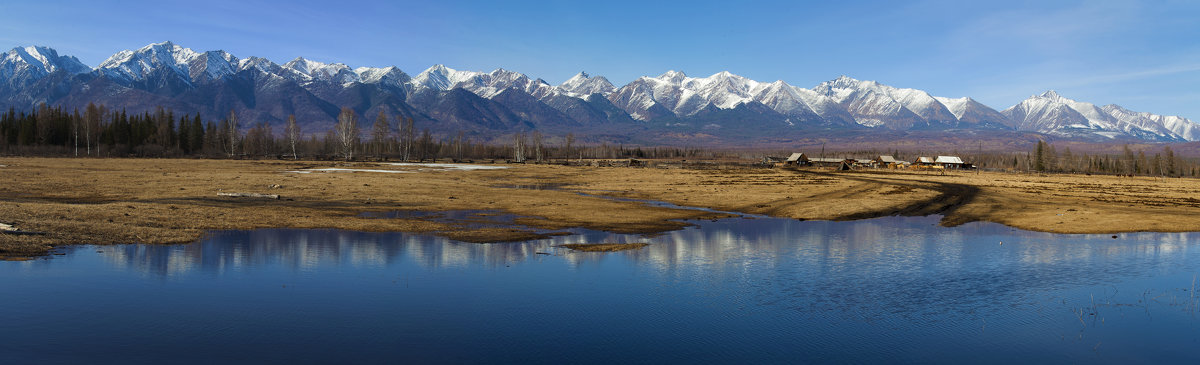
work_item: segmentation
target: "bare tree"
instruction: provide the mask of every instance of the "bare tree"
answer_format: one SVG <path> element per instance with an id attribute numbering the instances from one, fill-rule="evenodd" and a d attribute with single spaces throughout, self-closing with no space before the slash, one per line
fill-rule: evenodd
<path id="1" fill-rule="evenodd" d="M 101 118 L 106 112 L 103 107 L 98 107 L 93 103 L 89 103 L 84 112 L 84 123 L 83 123 L 85 142 L 85 148 L 88 155 L 91 155 L 94 144 L 98 143 L 98 136 L 101 131 Z M 97 153 L 99 152 L 97 147 Z"/>
<path id="2" fill-rule="evenodd" d="M 397 125 L 396 136 L 399 144 L 398 149 L 402 160 L 406 161 L 411 159 L 415 146 L 415 138 L 416 140 L 414 121 L 411 117 L 405 118 L 399 115 L 395 117 Z"/>
<path id="3" fill-rule="evenodd" d="M 285 129 L 285 136 L 293 154 L 293 160 L 298 159 L 296 151 L 296 146 L 301 136 L 301 128 L 297 123 L 294 114 L 293 115 L 289 115 Z"/>
<path id="4" fill-rule="evenodd" d="M 405 120 L 405 125 L 403 135 L 402 137 L 404 141 L 403 143 L 405 147 L 403 155 L 404 159 L 406 160 L 410 159 L 412 151 L 414 147 L 415 136 L 415 127 L 413 118 L 409 117 Z"/>
<path id="5" fill-rule="evenodd" d="M 268 122 L 263 121 L 250 129 L 243 142 L 243 153 L 252 156 L 266 156 L 274 154 L 274 148 L 275 142 L 273 138 L 273 133 Z"/>
<path id="6" fill-rule="evenodd" d="M 570 159 L 573 145 L 575 141 L 575 137 L 573 133 L 568 133 L 564 139 L 564 147 L 565 155 L 566 159 Z"/>
<path id="7" fill-rule="evenodd" d="M 234 110 L 231 110 L 229 116 L 226 121 L 226 125 L 227 139 L 229 156 L 232 157 L 236 156 L 236 148 L 239 137 L 239 129 L 237 116 Z"/>
<path id="8" fill-rule="evenodd" d="M 387 149 L 388 139 L 391 129 L 388 119 L 384 111 L 380 110 L 376 120 L 372 128 L 371 137 L 372 138 L 371 142 L 374 149 L 378 156 L 378 159 L 382 160 Z"/>
<path id="9" fill-rule="evenodd" d="M 525 161 L 525 145 L 526 145 L 524 133 L 515 133 L 514 136 L 514 161 L 519 163 Z"/>
<path id="10" fill-rule="evenodd" d="M 338 117 L 338 122 L 334 129 L 337 142 L 340 146 L 343 154 L 348 162 L 353 159 L 353 151 L 357 141 L 360 131 L 358 125 L 358 117 L 352 109 L 343 107 Z"/>
<path id="11" fill-rule="evenodd" d="M 75 109 L 75 112 L 72 118 L 70 119 L 74 144 L 74 154 L 77 158 L 79 155 L 79 150 L 78 146 L 79 142 L 79 135 L 82 128 L 81 124 L 84 123 L 82 119 L 79 115 L 78 109 Z"/>
<path id="12" fill-rule="evenodd" d="M 464 143 L 464 132 L 461 130 L 459 130 L 454 140 L 454 146 L 455 162 L 462 161 L 463 157 L 462 151 Z"/>
<path id="13" fill-rule="evenodd" d="M 535 130 L 532 135 L 532 142 L 533 148 L 534 158 L 537 163 L 541 163 L 543 160 L 543 136 L 540 131 Z"/>

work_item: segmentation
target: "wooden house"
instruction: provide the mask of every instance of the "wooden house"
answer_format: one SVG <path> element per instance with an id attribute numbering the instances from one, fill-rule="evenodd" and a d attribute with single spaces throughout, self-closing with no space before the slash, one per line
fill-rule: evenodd
<path id="1" fill-rule="evenodd" d="M 893 156 L 887 155 L 882 155 L 875 159 L 877 166 L 883 168 L 898 169 L 908 167 L 906 166 L 910 164 L 908 162 L 895 159 Z"/>
<path id="2" fill-rule="evenodd" d="M 792 153 L 785 161 L 785 165 L 800 166 L 809 165 L 810 162 L 808 157 L 803 153 Z"/>
<path id="3" fill-rule="evenodd" d="M 937 156 L 936 160 L 934 160 L 935 165 L 939 166 L 943 168 L 952 169 L 959 169 L 963 167 L 964 163 L 962 159 L 956 156 Z"/>

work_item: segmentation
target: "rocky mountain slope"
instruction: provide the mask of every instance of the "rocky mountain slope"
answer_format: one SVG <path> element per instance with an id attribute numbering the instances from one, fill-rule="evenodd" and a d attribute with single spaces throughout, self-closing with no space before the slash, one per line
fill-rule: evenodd
<path id="1" fill-rule="evenodd" d="M 198 52 L 166 41 L 116 53 L 93 69 L 48 47 L 17 47 L 0 55 L 0 107 L 30 110 L 42 103 L 79 109 L 91 102 L 138 112 L 164 106 L 181 114 L 198 114 L 211 119 L 224 118 L 232 109 L 246 125 L 262 122 L 278 125 L 294 113 L 307 132 L 322 132 L 332 126 L 341 107 L 350 107 L 371 122 L 380 111 L 399 118 L 413 118 L 417 126 L 444 135 L 463 132 L 477 138 L 498 140 L 513 133 L 537 130 L 545 134 L 575 133 L 580 136 L 603 136 L 602 140 L 686 143 L 701 141 L 746 141 L 860 132 L 882 133 L 916 131 L 969 131 L 976 136 L 1038 133 L 1056 138 L 1105 140 L 1200 141 L 1200 125 L 1186 118 L 1131 111 L 1116 105 L 1099 106 L 1069 99 L 1049 90 L 999 112 L 970 98 L 937 97 L 921 90 L 902 88 L 842 76 L 807 89 L 781 81 L 761 82 L 723 71 L 706 77 L 692 77 L 675 70 L 653 77 L 642 77 L 618 88 L 604 77 L 581 73 L 558 85 L 502 68 L 490 72 L 460 71 L 438 64 L 412 76 L 395 67 L 352 67 L 339 63 L 323 63 L 299 57 L 282 65 L 259 57 L 240 58 L 223 51 Z"/>

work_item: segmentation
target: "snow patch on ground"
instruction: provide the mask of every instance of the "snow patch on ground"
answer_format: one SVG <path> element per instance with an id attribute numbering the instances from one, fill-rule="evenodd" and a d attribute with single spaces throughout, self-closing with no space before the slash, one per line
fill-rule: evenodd
<path id="1" fill-rule="evenodd" d="M 0 223 L 0 231 L 17 231 L 17 229 L 13 226 L 9 224 L 4 223 Z"/>
<path id="2" fill-rule="evenodd" d="M 296 170 L 287 172 L 306 174 L 314 172 L 369 172 L 392 173 L 413 173 L 414 171 L 387 170 L 369 169 L 361 169 L 339 168 L 314 168 L 316 169 Z"/>
<path id="3" fill-rule="evenodd" d="M 510 167 L 506 166 L 492 166 L 468 164 L 438 163 L 389 163 L 387 165 L 413 167 L 426 167 L 436 169 L 459 170 L 465 171 L 476 170 L 489 170 L 506 169 Z M 423 170 L 433 170 L 431 169 L 420 169 Z"/>
<path id="4" fill-rule="evenodd" d="M 302 170 L 286 171 L 293 173 L 299 173 L 306 174 L 314 172 L 368 172 L 391 173 L 413 173 L 423 171 L 460 171 L 508 169 L 508 166 L 491 166 L 467 164 L 437 163 L 386 163 L 385 165 L 405 167 L 415 167 L 418 169 L 412 170 L 394 170 L 372 169 L 338 168 L 315 168 Z"/>

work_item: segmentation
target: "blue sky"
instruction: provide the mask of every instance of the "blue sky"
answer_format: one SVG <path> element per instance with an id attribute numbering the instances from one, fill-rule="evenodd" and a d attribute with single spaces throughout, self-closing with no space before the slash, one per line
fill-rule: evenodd
<path id="1" fill-rule="evenodd" d="M 6 0 L 0 4 L 0 48 L 45 44 L 95 67 L 112 53 L 166 40 L 200 51 L 222 49 L 239 57 L 260 56 L 282 63 L 299 56 L 326 62 L 342 62 L 352 66 L 396 66 L 413 75 L 438 62 L 457 69 L 485 71 L 503 67 L 557 84 L 580 71 L 605 76 L 619 86 L 643 75 L 657 75 L 672 69 L 703 77 L 724 70 L 762 81 L 782 80 L 804 88 L 844 75 L 896 86 L 922 89 L 938 96 L 970 96 L 999 110 L 1051 88 L 1070 98 L 1101 104 L 1115 103 L 1134 110 L 1200 119 L 1200 1 L 913 1 L 813 2 L 791 1 L 416 1 L 122 1 L 38 1 Z"/>

